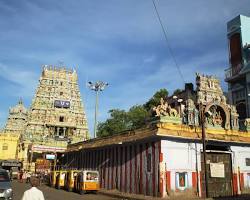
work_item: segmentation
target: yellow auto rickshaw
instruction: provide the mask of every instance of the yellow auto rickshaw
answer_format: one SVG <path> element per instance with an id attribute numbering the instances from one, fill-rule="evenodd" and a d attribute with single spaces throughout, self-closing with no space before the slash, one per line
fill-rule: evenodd
<path id="1" fill-rule="evenodd" d="M 59 189 L 66 187 L 65 186 L 65 176 L 67 172 L 68 171 L 62 170 L 60 170 L 56 177 L 56 188 Z"/>
<path id="2" fill-rule="evenodd" d="M 77 176 L 75 187 L 76 187 L 75 190 L 81 194 L 83 194 L 89 191 L 93 191 L 95 192 L 99 190 L 100 189 L 99 178 L 99 172 L 97 171 L 87 170 L 83 170 L 78 173 Z"/>
<path id="3" fill-rule="evenodd" d="M 59 171 L 51 171 L 50 176 L 50 185 L 51 187 L 55 187 L 56 183 L 56 179 L 58 174 L 59 174 Z"/>
<path id="4" fill-rule="evenodd" d="M 76 180 L 77 179 L 77 175 L 79 172 L 79 170 L 68 170 L 66 175 L 65 178 L 65 189 L 69 190 L 67 191 L 72 191 L 74 189 Z"/>

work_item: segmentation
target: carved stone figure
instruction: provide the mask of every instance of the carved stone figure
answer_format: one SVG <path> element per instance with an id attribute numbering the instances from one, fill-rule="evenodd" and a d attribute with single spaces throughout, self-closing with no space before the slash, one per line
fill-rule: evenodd
<path id="1" fill-rule="evenodd" d="M 178 113 L 176 109 L 172 108 L 171 108 L 170 104 L 167 108 L 167 112 L 169 115 L 170 116 L 177 117 L 178 115 Z"/>
<path id="2" fill-rule="evenodd" d="M 178 113 L 176 109 L 170 107 L 172 106 L 168 105 L 169 104 L 165 101 L 164 100 L 162 97 L 160 100 L 160 105 L 153 107 L 153 111 L 157 114 L 154 116 L 170 116 L 177 117 L 178 115 Z"/>

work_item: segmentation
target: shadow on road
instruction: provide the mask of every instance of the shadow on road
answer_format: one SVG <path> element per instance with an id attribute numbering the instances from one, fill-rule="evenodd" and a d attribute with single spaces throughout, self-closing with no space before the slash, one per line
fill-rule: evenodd
<path id="1" fill-rule="evenodd" d="M 217 200 L 250 200 L 250 194 L 242 194 L 244 195 L 240 195 L 232 197 L 233 196 L 227 197 L 217 197 L 212 199 Z"/>

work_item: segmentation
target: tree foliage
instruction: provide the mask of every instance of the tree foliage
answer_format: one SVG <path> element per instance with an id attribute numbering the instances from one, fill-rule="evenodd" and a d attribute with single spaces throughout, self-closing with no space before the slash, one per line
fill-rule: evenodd
<path id="1" fill-rule="evenodd" d="M 160 99 L 162 98 L 166 98 L 169 92 L 165 89 L 161 89 L 154 94 L 152 98 L 151 98 L 143 105 L 136 105 L 131 107 L 128 111 L 117 109 L 113 109 L 109 111 L 110 117 L 104 122 L 99 123 L 97 129 L 97 136 L 99 137 L 103 137 L 120 133 L 123 131 L 139 128 L 144 126 L 150 115 L 151 108 L 160 104 Z"/>

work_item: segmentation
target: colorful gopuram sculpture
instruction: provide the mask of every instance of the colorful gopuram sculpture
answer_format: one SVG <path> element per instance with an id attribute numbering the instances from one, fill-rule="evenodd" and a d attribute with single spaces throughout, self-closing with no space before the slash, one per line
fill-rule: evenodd
<path id="1" fill-rule="evenodd" d="M 227 104 L 225 96 L 221 88 L 219 79 L 213 76 L 202 75 L 198 73 L 196 75 L 196 90 L 193 90 L 192 84 L 187 84 L 185 90 L 174 96 L 166 98 L 166 100 L 162 99 L 160 105 L 153 108 L 154 113 L 155 111 L 155 116 L 160 117 L 165 121 L 173 122 L 174 118 L 177 123 L 181 123 L 186 124 L 192 126 L 200 126 L 200 112 L 202 108 L 204 112 L 209 114 L 206 118 L 206 126 L 210 128 L 214 128 L 233 129 L 239 129 L 238 118 L 238 114 L 236 110 L 235 106 Z"/>

